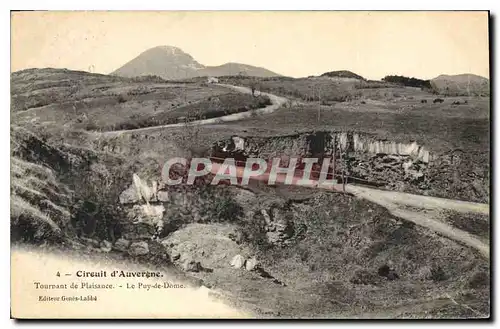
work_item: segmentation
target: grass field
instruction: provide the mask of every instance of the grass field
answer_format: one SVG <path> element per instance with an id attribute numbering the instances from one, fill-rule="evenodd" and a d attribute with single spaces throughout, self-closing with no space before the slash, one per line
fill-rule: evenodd
<path id="1" fill-rule="evenodd" d="M 84 72 L 78 72 L 50 69 L 38 71 L 24 71 L 13 74 L 11 91 L 12 101 L 11 110 L 17 124 L 31 126 L 64 126 L 68 129 L 101 130 L 109 130 L 132 129 L 174 123 L 181 121 L 216 117 L 263 107 L 270 104 L 269 98 L 262 96 L 255 97 L 230 91 L 226 88 L 200 82 L 175 83 L 164 81 L 160 81 L 156 78 L 127 79 L 102 75 L 94 75 Z"/>

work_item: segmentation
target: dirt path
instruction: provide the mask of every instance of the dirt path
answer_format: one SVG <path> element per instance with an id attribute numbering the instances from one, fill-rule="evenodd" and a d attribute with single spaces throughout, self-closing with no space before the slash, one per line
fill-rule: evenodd
<path id="1" fill-rule="evenodd" d="M 476 249 L 485 257 L 489 259 L 489 245 L 481 241 L 473 235 L 465 231 L 456 228 L 436 218 L 429 214 L 424 215 L 417 211 L 413 211 L 405 209 L 401 206 L 406 205 L 428 209 L 447 209 L 464 212 L 488 213 L 489 206 L 484 204 L 480 204 L 455 200 L 430 197 L 416 195 L 398 192 L 391 192 L 351 185 L 346 185 L 346 191 L 356 196 L 378 204 L 388 209 L 390 213 L 397 217 L 413 222 L 418 225 L 428 228 L 439 234 Z"/>
<path id="2" fill-rule="evenodd" d="M 262 108 L 245 112 L 236 113 L 219 117 L 201 120 L 192 121 L 188 125 L 197 125 L 216 124 L 224 122 L 242 120 L 242 119 L 249 118 L 255 115 L 269 114 L 275 111 L 288 101 L 286 98 L 267 93 L 262 92 L 259 94 L 269 97 L 272 104 Z M 132 132 L 142 132 L 151 130 L 185 126 L 185 123 L 175 123 L 177 124 L 172 124 L 156 126 L 134 129 L 103 132 L 102 135 L 107 136 L 114 136 Z M 251 89 L 246 87 L 223 84 L 216 84 L 242 93 L 251 94 Z"/>
<path id="3" fill-rule="evenodd" d="M 418 195 L 408 193 L 391 191 L 379 190 L 358 186 L 349 185 L 349 188 L 359 191 L 377 191 L 377 194 L 385 198 L 396 204 L 403 205 L 431 210 L 443 210 L 448 209 L 465 213 L 470 212 L 488 215 L 489 213 L 489 205 L 480 203 L 470 202 L 443 198 Z"/>

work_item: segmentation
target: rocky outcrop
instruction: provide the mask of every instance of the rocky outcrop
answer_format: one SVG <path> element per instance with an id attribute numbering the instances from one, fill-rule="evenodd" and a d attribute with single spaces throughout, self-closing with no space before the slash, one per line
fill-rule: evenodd
<path id="1" fill-rule="evenodd" d="M 423 189 L 428 189 L 426 182 L 428 168 L 433 159 L 429 151 L 415 141 L 404 143 L 378 139 L 371 135 L 352 132 L 318 132 L 273 137 L 235 136 L 227 140 L 220 141 L 214 144 L 212 151 L 213 156 L 222 158 L 232 157 L 243 162 L 246 158 L 257 157 L 269 160 L 276 157 L 285 160 L 289 157 L 314 157 L 319 159 L 336 157 L 335 172 L 339 180 L 343 172 L 352 181 L 360 180 L 365 183 L 394 187 L 403 184 L 408 184 Z M 286 161 L 281 164 L 286 166 Z"/>
<path id="2" fill-rule="evenodd" d="M 119 195 L 119 200 L 121 204 L 131 204 L 138 203 L 142 201 L 148 203 L 157 201 L 158 186 L 158 182 L 155 180 L 151 181 L 149 185 L 147 181 L 141 179 L 138 175 L 134 173 L 132 177 L 132 184 L 124 191 Z M 164 197 L 164 195 L 161 196 Z"/>
<path id="3" fill-rule="evenodd" d="M 139 241 L 141 242 L 133 242 L 130 246 L 128 250 L 128 253 L 132 256 L 140 256 L 145 255 L 149 253 L 149 248 L 148 243 L 144 241 Z"/>
<path id="4" fill-rule="evenodd" d="M 163 215 L 165 211 L 165 207 L 162 205 L 149 205 L 134 205 L 128 214 L 130 219 L 135 223 L 145 223 L 159 227 L 163 227 Z"/>
<path id="5" fill-rule="evenodd" d="M 161 235 L 164 227 L 164 216 L 167 208 L 162 204 L 170 199 L 167 191 L 158 191 L 158 182 L 154 180 L 149 182 L 140 178 L 137 174 L 133 174 L 132 179 L 132 184 L 120 194 L 119 201 L 124 207 L 127 216 L 122 224 L 122 236 L 127 239 L 131 240 L 142 239 L 155 238 Z"/>
<path id="6" fill-rule="evenodd" d="M 206 271 L 222 269 L 226 269 L 231 266 L 235 268 L 244 269 L 246 258 L 251 252 L 247 246 L 236 243 L 229 238 L 230 235 L 234 235 L 238 230 L 236 226 L 229 224 L 189 224 L 177 230 L 160 241 L 162 245 L 165 247 L 173 264 L 174 264 L 183 270 L 187 270 L 189 261 L 200 262 L 200 270 Z"/>
<path id="7" fill-rule="evenodd" d="M 115 243 L 113 247 L 115 249 L 118 251 L 124 252 L 127 251 L 131 243 L 127 240 L 122 238 L 119 238 Z"/>
<path id="8" fill-rule="evenodd" d="M 266 137 L 244 137 L 234 136 L 227 140 L 217 142 L 214 146 L 214 151 L 239 153 L 247 157 L 259 156 L 265 158 L 270 158 L 285 154 L 291 156 L 306 156 L 331 155 L 335 152 L 339 151 L 347 151 L 363 153 L 368 153 L 372 155 L 382 154 L 393 155 L 406 156 L 416 161 L 418 160 L 424 163 L 428 163 L 431 159 L 431 155 L 429 151 L 415 141 L 407 143 L 401 143 L 385 140 L 381 140 L 367 134 L 348 132 L 315 132 L 292 135 L 264 138 Z"/>
<path id="9" fill-rule="evenodd" d="M 260 210 L 265 222 L 265 229 L 268 242 L 273 245 L 280 246 L 284 246 L 290 243 L 292 238 L 294 234 L 294 228 L 293 221 L 289 220 L 286 212 L 277 207 L 272 207 L 269 211 L 265 209 Z"/>
<path id="10" fill-rule="evenodd" d="M 244 257 L 240 255 L 237 255 L 233 257 L 230 263 L 231 266 L 236 269 L 239 269 L 244 267 L 246 261 Z"/>
<path id="11" fill-rule="evenodd" d="M 245 267 L 247 271 L 253 271 L 257 269 L 259 265 L 259 263 L 255 257 L 250 257 L 250 258 L 246 260 Z"/>

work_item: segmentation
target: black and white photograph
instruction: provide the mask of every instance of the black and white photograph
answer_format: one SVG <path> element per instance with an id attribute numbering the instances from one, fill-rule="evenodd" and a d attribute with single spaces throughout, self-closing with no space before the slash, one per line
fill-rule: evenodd
<path id="1" fill-rule="evenodd" d="M 10 199 L 11 319 L 212 319 L 491 320 L 491 270 L 490 193 L 491 187 L 490 11 L 10 11 Z"/>

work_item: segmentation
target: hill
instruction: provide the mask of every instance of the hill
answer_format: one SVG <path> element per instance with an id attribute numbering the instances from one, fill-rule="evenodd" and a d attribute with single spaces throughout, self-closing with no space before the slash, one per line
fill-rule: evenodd
<path id="1" fill-rule="evenodd" d="M 339 71 L 333 71 L 327 72 L 322 74 L 321 77 L 331 77 L 350 78 L 362 80 L 366 80 L 365 78 L 359 75 L 347 70 L 341 70 Z"/>
<path id="2" fill-rule="evenodd" d="M 386 82 L 398 84 L 410 87 L 423 88 L 431 89 L 431 85 L 429 80 L 424 80 L 412 77 L 399 76 L 395 75 L 388 75 L 390 76 L 386 76 L 381 80 Z"/>
<path id="3" fill-rule="evenodd" d="M 267 77 L 274 77 L 279 75 L 271 71 L 264 68 L 243 64 L 236 63 L 228 63 L 218 66 L 214 66 L 206 67 L 198 72 L 202 76 L 227 76 L 242 75 L 246 76 Z"/>
<path id="4" fill-rule="evenodd" d="M 155 75 L 170 80 L 190 78 L 204 76 L 216 76 L 239 75 L 265 77 L 280 76 L 278 74 L 263 68 L 237 63 L 228 63 L 218 66 L 205 66 L 196 61 L 192 56 L 186 53 L 179 48 L 171 46 L 159 46 L 147 50 L 118 69 L 110 74 L 125 77 L 133 77 L 149 75 Z"/>
<path id="5" fill-rule="evenodd" d="M 479 96 L 486 96 L 490 95 L 489 79 L 484 77 L 472 74 L 461 74 L 459 75 L 441 75 L 431 80 L 431 84 L 435 90 L 442 94 L 453 96 L 466 96 L 470 95 Z"/>

